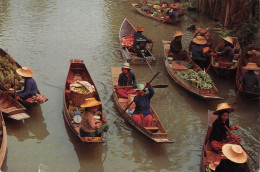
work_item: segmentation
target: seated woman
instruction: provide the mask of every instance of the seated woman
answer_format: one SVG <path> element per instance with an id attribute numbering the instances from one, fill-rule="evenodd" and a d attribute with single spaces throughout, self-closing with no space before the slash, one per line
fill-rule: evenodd
<path id="1" fill-rule="evenodd" d="M 103 103 L 99 101 L 98 101 L 94 98 L 87 98 L 83 104 L 80 106 L 86 109 L 85 110 L 82 115 L 82 119 L 80 125 L 80 136 L 83 137 L 100 137 L 103 131 L 106 132 L 108 131 L 108 125 L 107 123 L 103 123 L 102 125 L 102 121 L 96 121 L 94 117 L 95 114 L 98 110 L 100 106 L 99 105 Z"/>
<path id="2" fill-rule="evenodd" d="M 172 21 L 173 22 L 178 20 L 178 9 L 176 8 L 178 8 L 176 4 L 172 4 L 171 3 L 170 8 L 172 8 L 171 12 L 170 12 L 169 16 L 165 16 L 164 21 L 164 22 L 167 21 Z"/>
<path id="3" fill-rule="evenodd" d="M 31 97 L 37 94 L 38 92 L 37 85 L 35 81 L 32 77 L 34 76 L 34 74 L 31 70 L 30 68 L 26 67 L 21 67 L 23 68 L 19 68 L 15 71 L 20 75 L 21 75 L 24 80 L 24 89 L 21 91 L 17 92 L 17 95 L 16 99 L 22 98 L 20 99 L 26 100 L 26 99 Z"/>
<path id="4" fill-rule="evenodd" d="M 247 170 L 245 166 L 245 164 L 248 158 L 247 157 L 246 153 L 242 148 L 241 146 L 233 144 L 226 144 L 222 147 L 222 151 L 225 156 L 228 159 L 221 159 L 221 160 L 218 166 L 216 167 L 215 172 L 247 172 Z"/>
<path id="5" fill-rule="evenodd" d="M 173 57 L 173 59 L 178 60 L 186 59 L 188 57 L 187 52 L 183 49 L 182 48 L 182 42 L 181 44 L 182 35 L 185 35 L 182 33 L 183 32 L 179 30 L 175 32 L 173 38 L 174 36 L 174 40 L 171 42 L 170 47 L 169 54 L 167 55 Z"/>
<path id="6" fill-rule="evenodd" d="M 136 92 L 134 88 L 135 86 L 136 88 L 136 81 L 135 76 L 133 72 L 131 72 L 131 69 L 129 63 L 125 62 L 122 67 L 122 72 L 119 76 L 118 82 L 118 86 L 116 86 L 116 90 L 118 97 L 123 98 L 127 98 L 128 96 L 128 94 L 135 94 Z M 131 86 L 133 87 L 125 88 L 120 88 L 120 86 Z"/>
<path id="7" fill-rule="evenodd" d="M 223 51 L 218 55 L 222 56 L 220 57 L 220 61 L 227 62 L 232 62 L 235 54 L 234 50 L 233 39 L 230 37 L 228 36 L 224 38 L 225 42 L 224 40 L 225 43 Z"/>
<path id="8" fill-rule="evenodd" d="M 240 127 L 236 126 L 230 127 L 229 122 L 229 113 L 233 112 L 235 109 L 231 107 L 226 103 L 222 103 L 217 106 L 217 110 L 214 112 L 213 113 L 214 115 L 218 115 L 218 117 L 214 122 L 212 126 L 212 130 L 210 134 L 209 141 L 212 148 L 214 150 L 219 153 L 220 153 L 223 145 L 229 143 L 234 144 L 238 144 L 242 141 L 241 140 L 238 136 L 233 135 L 229 135 L 227 130 L 226 127 L 231 130 L 235 129 L 236 130 Z M 238 139 L 239 143 L 237 141 Z"/>
<path id="9" fill-rule="evenodd" d="M 134 111 L 132 117 L 136 122 L 145 127 L 152 127 L 153 123 L 153 118 L 150 111 L 150 99 L 153 97 L 154 93 L 154 89 L 147 83 L 145 88 L 144 84 L 137 84 L 137 90 L 136 88 L 138 95 L 134 98 L 134 102 L 136 106 Z M 145 94 L 145 92 L 147 90 L 143 90 L 148 88 L 149 93 L 147 94 Z"/>
<path id="10" fill-rule="evenodd" d="M 182 15 L 183 14 L 182 7 L 180 1 L 181 0 L 174 0 L 174 4 L 176 9 L 177 9 L 178 15 Z"/>
<path id="11" fill-rule="evenodd" d="M 258 91 L 257 89 L 259 86 L 259 81 L 258 77 L 255 73 L 254 70 L 260 70 L 260 69 L 257 65 L 256 63 L 249 63 L 244 67 L 242 67 L 248 71 L 244 73 L 240 79 L 240 83 L 244 84 L 242 86 L 242 90 L 246 92 L 253 92 L 253 93 Z"/>

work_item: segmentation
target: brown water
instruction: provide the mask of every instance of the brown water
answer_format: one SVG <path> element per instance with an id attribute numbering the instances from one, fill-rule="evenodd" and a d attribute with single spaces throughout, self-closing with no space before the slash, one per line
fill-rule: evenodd
<path id="1" fill-rule="evenodd" d="M 4 49 L 23 66 L 28 66 L 35 72 L 35 76 L 39 89 L 49 99 L 46 103 L 28 110 L 32 118 L 22 121 L 6 120 L 8 136 L 8 152 L 1 171 L 14 172 L 33 172 L 38 170 L 40 165 L 46 171 L 52 172 L 90 171 L 167 171 L 190 172 L 199 171 L 200 160 L 202 147 L 207 127 L 207 109 L 214 110 L 220 101 L 206 101 L 190 94 L 175 83 L 169 76 L 163 64 L 163 49 L 161 40 L 171 40 L 174 31 L 181 29 L 186 34 L 183 38 L 183 44 L 186 48 L 192 38 L 193 33 L 185 29 L 191 24 L 202 27 L 211 26 L 215 23 L 206 17 L 190 13 L 201 22 L 196 23 L 185 15 L 182 22 L 178 27 L 164 24 L 154 27 L 158 22 L 144 17 L 137 13 L 131 5 L 132 0 L 103 0 L 75 1 L 65 0 L 61 1 L 53 0 L 7 0 L 0 2 L 0 46 Z M 155 40 L 153 52 L 158 61 L 152 68 L 161 72 L 153 84 L 169 84 L 167 89 L 156 89 L 152 102 L 169 136 L 175 143 L 169 144 L 158 144 L 154 143 L 129 126 L 121 117 L 116 124 L 113 123 L 118 116 L 118 112 L 112 99 L 111 80 L 111 66 L 121 66 L 123 60 L 120 56 L 118 34 L 120 26 L 124 18 L 128 18 L 134 26 L 141 25 L 145 28 L 144 35 Z M 103 144 L 83 144 L 70 130 L 64 121 L 62 111 L 64 85 L 69 66 L 69 60 L 74 58 L 83 59 L 96 85 L 103 103 L 104 111 L 110 126 L 110 131 L 105 135 Z M 259 160 L 259 103 L 247 102 L 240 95 L 237 101 L 241 103 L 235 105 L 236 111 L 230 115 L 231 123 L 239 125 L 241 130 L 234 132 L 242 137 L 242 143 L 254 158 Z M 219 91 L 219 95 L 223 97 L 225 101 L 232 103 L 236 94 L 234 78 L 222 79 L 213 74 L 213 78 Z M 153 75 L 148 66 L 132 66 L 139 83 L 144 83 L 151 79 Z M 254 170 L 258 168 L 249 157 L 249 162 Z"/>

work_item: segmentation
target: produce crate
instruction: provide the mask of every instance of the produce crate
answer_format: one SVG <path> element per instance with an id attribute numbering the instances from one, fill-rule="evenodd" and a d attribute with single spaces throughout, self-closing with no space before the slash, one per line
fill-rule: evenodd
<path id="1" fill-rule="evenodd" d="M 85 99 L 88 98 L 94 97 L 94 94 L 95 92 L 90 93 L 86 94 L 82 94 L 72 91 L 71 92 L 71 97 L 72 103 L 73 105 L 78 107 L 79 106 L 84 103 Z"/>

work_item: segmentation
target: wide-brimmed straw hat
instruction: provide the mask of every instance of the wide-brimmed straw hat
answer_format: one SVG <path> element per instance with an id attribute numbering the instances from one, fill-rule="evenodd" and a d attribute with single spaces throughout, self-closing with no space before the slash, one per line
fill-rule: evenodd
<path id="1" fill-rule="evenodd" d="M 222 39 L 224 39 L 224 40 L 232 44 L 233 44 L 233 40 L 232 37 L 228 36 Z"/>
<path id="2" fill-rule="evenodd" d="M 196 36 L 193 40 L 193 42 L 197 44 L 201 44 L 202 45 L 207 43 L 206 39 L 202 36 Z"/>
<path id="3" fill-rule="evenodd" d="M 21 67 L 23 68 L 18 68 L 16 71 L 18 74 L 24 77 L 33 77 L 34 75 L 34 74 L 29 67 Z"/>
<path id="4" fill-rule="evenodd" d="M 130 64 L 126 62 L 124 64 L 123 62 L 122 68 L 131 69 L 130 66 Z"/>
<path id="5" fill-rule="evenodd" d="M 228 111 L 230 113 L 234 111 L 235 111 L 235 109 L 229 106 L 228 103 L 220 103 L 219 105 L 218 103 L 217 110 L 214 112 L 212 113 L 215 115 L 219 115 L 220 112 L 224 111 Z"/>
<path id="6" fill-rule="evenodd" d="M 178 5 L 174 3 L 172 4 L 170 4 L 170 8 L 173 9 L 178 9 Z"/>
<path id="7" fill-rule="evenodd" d="M 233 162 L 238 163 L 240 163 L 241 164 L 246 162 L 248 158 L 245 151 L 243 149 L 240 145 L 232 144 L 226 144 L 222 147 L 222 151 L 223 153 L 226 157 L 227 158 Z"/>
<path id="8" fill-rule="evenodd" d="M 137 88 L 134 90 L 138 91 L 142 90 L 146 90 L 148 89 L 144 87 L 146 86 L 143 84 L 137 84 Z M 144 88 L 145 88 L 145 89 L 144 89 Z"/>
<path id="9" fill-rule="evenodd" d="M 182 31 L 180 30 L 179 30 L 175 32 L 173 36 L 174 37 L 180 36 L 184 35 Z"/>
<path id="10" fill-rule="evenodd" d="M 249 70 L 260 70 L 260 69 L 257 65 L 256 63 L 249 62 L 244 68 L 243 66 L 244 69 Z"/>
<path id="11" fill-rule="evenodd" d="M 86 98 L 84 103 L 79 106 L 84 107 L 92 107 L 97 106 L 103 103 L 100 101 L 98 101 L 94 98 L 87 98 L 87 100 Z"/>
<path id="12" fill-rule="evenodd" d="M 141 26 L 137 26 L 136 30 L 139 31 L 144 31 L 143 27 Z"/>
<path id="13" fill-rule="evenodd" d="M 209 168 L 214 171 L 216 170 L 216 168 L 219 164 L 219 162 L 214 162 L 209 164 Z"/>

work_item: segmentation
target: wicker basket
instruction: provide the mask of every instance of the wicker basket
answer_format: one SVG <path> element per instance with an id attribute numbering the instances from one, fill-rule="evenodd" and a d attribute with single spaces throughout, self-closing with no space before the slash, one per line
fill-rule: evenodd
<path id="1" fill-rule="evenodd" d="M 84 103 L 85 99 L 88 98 L 94 97 L 94 93 L 96 92 L 92 92 L 88 94 L 82 94 L 72 91 L 71 92 L 71 97 L 72 103 L 73 105 L 78 107 L 79 106 Z"/>

